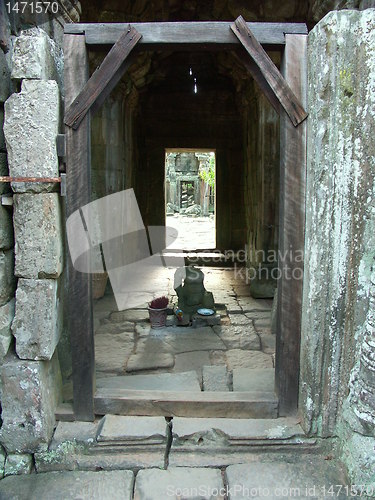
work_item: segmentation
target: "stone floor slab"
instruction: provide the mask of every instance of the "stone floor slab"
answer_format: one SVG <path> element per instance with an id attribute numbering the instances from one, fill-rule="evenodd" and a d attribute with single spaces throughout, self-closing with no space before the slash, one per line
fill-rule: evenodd
<path id="1" fill-rule="evenodd" d="M 227 500 L 251 498 L 257 499 L 304 498 L 313 498 L 317 499 L 327 497 L 323 493 L 323 488 L 327 489 L 333 485 L 346 485 L 346 479 L 340 467 L 333 461 L 327 461 L 321 456 L 308 455 L 303 457 L 299 454 L 295 454 L 282 461 L 273 462 L 269 461 L 255 462 L 250 464 L 232 465 L 225 470 L 230 494 Z M 338 494 L 338 488 L 334 497 L 340 499 L 347 498 L 344 493 Z"/>
<path id="2" fill-rule="evenodd" d="M 202 379 L 202 366 L 210 364 L 210 355 L 209 351 L 196 351 L 190 352 L 175 355 L 175 360 L 174 373 L 183 372 L 191 369 L 196 371 L 200 382 Z"/>
<path id="3" fill-rule="evenodd" d="M 236 349 L 231 349 L 226 352 L 226 355 L 228 370 L 233 370 L 236 368 L 273 368 L 272 356 L 259 351 L 252 351 Z"/>
<path id="4" fill-rule="evenodd" d="M 183 391 L 200 391 L 200 385 L 196 371 L 187 371 L 189 372 L 173 373 L 168 373 L 137 375 L 133 375 L 113 377 L 97 380 L 97 388 L 118 388 L 136 390 Z"/>
<path id="5" fill-rule="evenodd" d="M 104 372 L 111 372 L 124 373 L 127 360 L 132 353 L 134 348 L 134 334 L 129 332 L 124 332 L 113 335 L 109 334 L 101 334 L 95 336 L 95 358 L 96 370 Z"/>
<path id="6" fill-rule="evenodd" d="M 143 309 L 128 309 L 130 310 L 119 311 L 113 312 L 110 316 L 111 322 L 122 322 L 127 321 L 136 322 L 149 321 L 149 314 L 147 309 L 141 310 Z"/>
<path id="7" fill-rule="evenodd" d="M 8 477 L 0 482 L 0 498 L 7 500 L 87 500 L 131 500 L 134 480 L 134 474 L 130 471 L 100 471 L 98 472 L 77 471 L 73 472 L 53 472 L 23 476 L 21 482 L 17 476 Z"/>
<path id="8" fill-rule="evenodd" d="M 133 372 L 147 370 L 151 370 L 168 368 L 172 368 L 175 362 L 173 354 L 167 353 L 145 353 L 143 354 L 135 354 L 130 356 L 126 368 L 126 372 Z"/>
<path id="9" fill-rule="evenodd" d="M 108 321 L 104 321 L 95 331 L 95 335 L 102 334 L 116 334 L 126 332 L 134 332 L 134 328 L 135 326 L 133 322 L 128 321 L 116 323 L 113 323 Z"/>
<path id="10" fill-rule="evenodd" d="M 233 371 L 233 391 L 244 392 L 260 391 L 269 392 L 273 392 L 275 383 L 275 372 L 273 368 L 260 368 L 256 369 L 246 368 L 235 368 Z"/>
<path id="11" fill-rule="evenodd" d="M 220 365 L 216 366 L 203 366 L 203 391 L 229 391 L 229 386 L 228 375 L 227 370 L 225 365 Z"/>
<path id="12" fill-rule="evenodd" d="M 224 487 L 220 469 L 205 469 L 195 468 L 195 469 L 180 467 L 182 468 L 170 468 L 167 470 L 141 470 L 137 475 L 135 486 L 134 500 L 160 500 L 169 498 L 172 500 L 178 500 L 185 498 L 191 500 L 224 500 L 223 489 Z"/>
<path id="13" fill-rule="evenodd" d="M 272 303 L 271 303 L 266 299 L 255 299 L 251 297 L 239 297 L 238 299 L 238 303 L 244 313 L 249 313 L 253 311 L 269 311 L 269 316 L 271 312 Z"/>
<path id="14" fill-rule="evenodd" d="M 103 420 L 103 424 L 98 434 L 97 439 L 98 442 L 128 442 L 141 441 L 144 443 L 152 441 L 163 442 L 167 440 L 167 424 L 164 417 L 125 416 L 113 415 L 106 415 Z"/>
<path id="15" fill-rule="evenodd" d="M 213 327 L 214 331 L 220 338 L 224 343 L 228 349 L 239 349 L 260 350 L 261 345 L 259 337 L 256 332 L 251 322 L 247 325 L 241 325 L 217 326 Z"/>

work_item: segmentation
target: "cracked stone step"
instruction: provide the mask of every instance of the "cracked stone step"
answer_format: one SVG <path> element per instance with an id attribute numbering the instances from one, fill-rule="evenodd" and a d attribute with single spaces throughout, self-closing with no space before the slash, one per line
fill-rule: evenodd
<path id="1" fill-rule="evenodd" d="M 6 499 L 23 500 L 51 500 L 131 500 L 134 481 L 134 474 L 130 471 L 125 470 L 123 471 L 100 471 L 96 472 L 86 471 L 62 472 L 52 472 L 41 474 L 32 474 L 22 476 L 22 481 L 16 476 L 11 476 L 4 479 L 0 482 L 0 498 Z"/>
<path id="2" fill-rule="evenodd" d="M 305 435 L 301 427 L 297 418 L 288 417 L 273 419 L 244 419 L 222 418 L 195 418 L 173 417 L 172 433 L 173 437 L 172 452 L 177 448 L 184 448 L 187 446 L 195 446 L 199 444 L 200 448 L 206 447 L 215 448 L 219 448 L 241 444 L 242 445 L 255 443 L 258 441 L 277 441 L 286 440 L 295 437 L 304 437 Z"/>
<path id="3" fill-rule="evenodd" d="M 145 390 L 196 391 L 201 391 L 198 376 L 196 371 L 186 371 L 188 372 L 135 375 L 112 377 L 97 380 L 97 388 L 118 388 L 138 390 Z"/>
<path id="4" fill-rule="evenodd" d="M 258 391 L 273 392 L 275 383 L 275 372 L 273 368 L 234 368 L 233 371 L 233 391 L 244 392 Z"/>
<path id="5" fill-rule="evenodd" d="M 53 438 L 49 447 L 49 450 L 56 450 L 63 443 L 70 442 L 83 443 L 88 445 L 93 444 L 96 438 L 101 420 L 93 422 L 85 422 L 81 421 L 67 422 L 62 421 L 58 422 Z"/>
<path id="6" fill-rule="evenodd" d="M 154 445 L 167 444 L 167 423 L 164 417 L 151 417 L 129 416 L 107 415 L 103 418 L 103 423 L 97 437 L 98 444 L 131 444 Z"/>
<path id="7" fill-rule="evenodd" d="M 323 456 L 306 455 L 302 456 L 298 453 L 288 455 L 288 459 L 273 461 L 271 457 L 267 460 L 259 461 L 249 464 L 230 465 L 226 470 L 226 476 L 228 484 L 228 489 L 232 491 L 227 500 L 249 498 L 248 491 L 252 492 L 251 497 L 255 499 L 306 498 L 325 498 L 323 487 L 327 490 L 331 485 L 342 485 L 344 490 L 340 493 L 336 486 L 334 497 L 340 499 L 346 498 L 344 487 L 347 483 L 343 471 L 336 461 L 326 461 Z"/>
<path id="8" fill-rule="evenodd" d="M 172 500 L 179 500 L 182 498 L 188 498 L 194 500 L 224 500 L 224 495 L 216 493 L 219 492 L 223 493 L 224 485 L 220 470 L 216 469 L 188 468 L 179 467 L 166 470 L 141 470 L 137 475 L 135 485 L 134 500 L 160 500 L 169 498 Z"/>

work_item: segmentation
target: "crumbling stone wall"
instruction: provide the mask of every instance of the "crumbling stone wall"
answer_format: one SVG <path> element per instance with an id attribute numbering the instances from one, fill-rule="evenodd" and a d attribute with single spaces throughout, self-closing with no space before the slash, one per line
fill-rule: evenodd
<path id="1" fill-rule="evenodd" d="M 375 447 L 375 422 L 374 399 L 375 390 L 373 297 L 374 293 L 375 239 L 375 143 L 373 126 L 375 114 L 375 8 L 361 12 L 349 10 L 329 13 L 310 33 L 308 54 L 309 80 L 308 92 L 309 108 L 306 217 L 305 267 L 302 324 L 300 404 L 306 431 L 323 436 L 339 435 L 342 445 L 342 457 L 348 466 L 353 482 L 374 484 Z"/>
<path id="2" fill-rule="evenodd" d="M 6 453 L 5 474 L 28 472 L 32 466 L 32 453 L 46 448 L 54 430 L 55 420 L 54 413 L 61 396 L 61 375 L 56 347 L 62 333 L 62 276 L 64 261 L 61 197 L 55 184 L 15 183 L 9 184 L 0 183 L 1 200 L 9 206 L 0 205 L 0 365 L 2 422 L 0 440 L 6 451 L 0 450 L 0 468 L 3 472 Z M 36 27 L 17 32 L 14 27 L 19 24 L 13 17 L 8 24 L 8 53 L 0 52 L 0 72 L 3 77 L 0 84 L 0 107 L 5 120 L 1 125 L 0 148 L 0 175 L 36 177 L 59 177 L 59 161 L 56 150 L 56 136 L 61 129 L 62 64 L 62 49 L 43 29 Z M 57 20 L 49 25 L 57 29 Z"/>

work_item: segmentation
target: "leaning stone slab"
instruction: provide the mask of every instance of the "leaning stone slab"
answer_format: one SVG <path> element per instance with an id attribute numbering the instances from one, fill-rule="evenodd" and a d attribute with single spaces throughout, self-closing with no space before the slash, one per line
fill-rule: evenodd
<path id="1" fill-rule="evenodd" d="M 61 377 L 56 353 L 51 361 L 29 361 L 21 360 L 12 355 L 8 354 L 1 368 L 1 377 L 3 390 L 2 399 L 2 415 L 3 423 L 0 433 L 0 441 L 9 453 L 32 453 L 39 451 L 46 450 L 53 433 L 55 422 L 54 413 L 61 394 Z"/>
<path id="2" fill-rule="evenodd" d="M 19 194 L 14 196 L 14 227 L 16 244 L 15 245 L 15 276 L 26 278 L 56 278 L 61 274 L 63 262 L 61 217 L 59 195 L 55 193 L 47 193 L 45 194 Z"/>
<path id="3" fill-rule="evenodd" d="M 102 426 L 97 437 L 97 442 L 103 444 L 111 442 L 118 443 L 136 444 L 149 445 L 166 443 L 167 439 L 167 424 L 164 417 L 127 416 L 105 415 Z"/>
<path id="4" fill-rule="evenodd" d="M 13 297 L 16 286 L 16 279 L 14 276 L 14 254 L 13 250 L 7 250 L 5 251 L 0 251 L 0 305 L 3 305 L 10 301 Z"/>
<path id="5" fill-rule="evenodd" d="M 28 79 L 51 80 L 56 78 L 56 70 L 51 48 L 50 40 L 46 32 L 41 29 L 33 28 L 22 32 L 15 40 L 12 62 L 12 68 L 11 75 L 12 79 Z"/>
<path id="6" fill-rule="evenodd" d="M 174 365 L 174 356 L 169 353 L 157 353 L 153 354 L 137 354 L 131 355 L 128 361 L 126 368 L 126 372 L 134 372 L 138 371 L 155 369 L 164 368 L 172 368 Z"/>
<path id="7" fill-rule="evenodd" d="M 224 500 L 224 487 L 220 469 L 213 469 L 191 468 L 182 467 L 180 468 L 170 468 L 167 470 L 158 470 L 154 469 L 146 470 L 141 470 L 137 475 L 135 486 L 134 500 L 159 500 L 169 498 L 173 500 L 177 500 L 183 498 L 188 498 L 192 500 Z"/>
<path id="8" fill-rule="evenodd" d="M 25 474 L 30 474 L 33 466 L 33 460 L 31 454 L 8 454 L 6 458 L 5 467 L 5 476 Z"/>
<path id="9" fill-rule="evenodd" d="M 11 325 L 14 317 L 15 305 L 15 300 L 13 299 L 3 306 L 0 307 L 0 365 L 3 358 L 4 358 L 8 351 L 12 336 L 11 329 Z"/>
<path id="10" fill-rule="evenodd" d="M 120 376 L 114 377 L 108 377 L 97 380 L 96 388 L 104 388 L 136 390 L 178 391 L 196 391 L 200 392 L 200 385 L 196 370 L 187 372 L 177 373 L 168 373 Z"/>
<path id="11" fill-rule="evenodd" d="M 275 370 L 272 368 L 260 368 L 254 369 L 241 367 L 233 369 L 233 391 L 242 392 L 262 391 L 263 392 L 273 392 L 275 384 Z"/>
<path id="12" fill-rule="evenodd" d="M 203 366 L 202 376 L 203 380 L 203 391 L 229 391 L 229 384 L 228 375 L 227 371 L 226 366 L 219 366 Z"/>
<path id="13" fill-rule="evenodd" d="M 259 351 L 252 351 L 236 349 L 231 349 L 226 352 L 226 356 L 227 364 L 229 370 L 233 370 L 236 368 L 273 368 L 272 356 Z"/>
<path id="14" fill-rule="evenodd" d="M 16 352 L 21 359 L 44 360 L 48 360 L 52 358 L 60 336 L 60 330 L 58 322 L 57 280 L 49 280 L 19 279 L 16 295 L 16 312 L 12 327 L 12 332 L 16 339 Z"/>
<path id="15" fill-rule="evenodd" d="M 20 177 L 59 177 L 58 160 L 56 149 L 56 137 L 58 133 L 59 119 L 59 91 L 57 83 L 52 81 L 23 80 L 21 93 L 12 94 L 5 103 L 5 119 L 4 130 L 8 156 L 9 171 L 11 176 Z M 15 192 L 45 192 L 55 188 L 55 184 L 43 183 L 12 183 L 12 187 Z"/>
<path id="16" fill-rule="evenodd" d="M 0 482 L 0 498 L 8 499 L 33 500 L 47 499 L 66 500 L 131 500 L 134 480 L 134 474 L 130 471 L 125 470 L 121 471 L 100 471 L 96 472 L 86 471 L 62 472 L 53 472 L 42 474 L 34 474 L 23 477 L 21 482 L 15 476 L 6 478 Z M 15 498 L 15 491 L 17 495 Z"/>

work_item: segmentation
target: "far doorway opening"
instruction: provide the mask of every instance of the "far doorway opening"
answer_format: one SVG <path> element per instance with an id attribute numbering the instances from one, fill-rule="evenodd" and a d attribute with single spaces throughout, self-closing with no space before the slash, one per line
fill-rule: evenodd
<path id="1" fill-rule="evenodd" d="M 216 207 L 215 203 L 216 181 L 216 155 L 214 150 L 176 149 L 165 149 L 165 204 L 166 226 L 175 228 L 178 233 L 177 239 L 167 247 L 171 249 L 177 249 L 187 251 L 204 251 L 216 249 Z"/>

